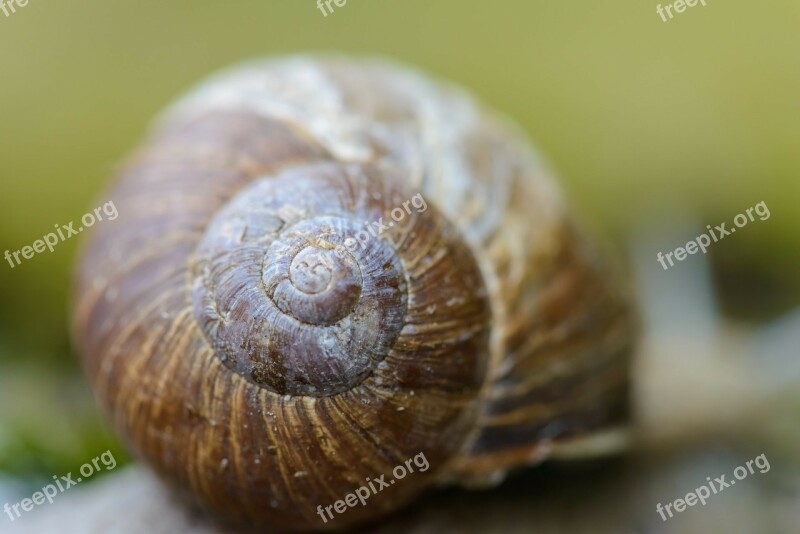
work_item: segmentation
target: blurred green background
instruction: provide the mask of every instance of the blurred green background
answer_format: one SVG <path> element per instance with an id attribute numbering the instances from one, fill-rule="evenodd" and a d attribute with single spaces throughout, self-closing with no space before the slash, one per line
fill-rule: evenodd
<path id="1" fill-rule="evenodd" d="M 726 310 L 733 317 L 757 321 L 774 316 L 800 301 L 800 211 L 797 207 L 800 196 L 800 4 L 795 0 L 709 0 L 708 7 L 694 7 L 665 24 L 655 12 L 656 2 L 637 0 L 585 0 L 581 2 L 424 0 L 350 1 L 324 18 L 313 0 L 126 2 L 120 0 L 49 2 L 33 0 L 8 18 L 0 14 L 0 251 L 17 250 L 106 200 L 99 195 L 117 165 L 141 139 L 154 115 L 187 89 L 217 69 L 250 57 L 325 50 L 393 57 L 470 88 L 481 100 L 518 121 L 556 170 L 571 201 L 588 223 L 623 247 L 640 228 L 690 212 L 697 222 L 674 246 L 764 200 L 773 215 L 712 248 L 711 255 Z M 0 471 L 30 478 L 68 472 L 115 444 L 96 410 L 71 350 L 67 326 L 70 273 L 79 239 L 74 238 L 13 268 L 0 264 Z"/>

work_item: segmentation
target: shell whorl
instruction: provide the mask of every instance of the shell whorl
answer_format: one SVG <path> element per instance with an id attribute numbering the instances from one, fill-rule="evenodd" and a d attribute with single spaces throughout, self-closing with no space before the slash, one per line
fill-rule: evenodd
<path id="1" fill-rule="evenodd" d="M 396 151 L 383 119 L 358 112 L 341 123 L 320 114 L 307 122 L 286 112 L 302 108 L 296 98 L 316 82 L 325 62 L 293 60 L 245 68 L 220 84 L 213 82 L 170 111 L 144 149 L 125 167 L 109 195 L 120 210 L 122 224 L 96 228 L 87 244 L 76 283 L 75 338 L 98 394 L 126 441 L 176 488 L 190 492 L 197 501 L 234 521 L 292 529 L 320 528 L 317 505 L 336 501 L 364 482 L 424 451 L 431 468 L 372 498 L 369 507 L 354 509 L 326 526 L 354 524 L 406 503 L 436 479 L 472 431 L 488 366 L 491 309 L 481 270 L 470 244 L 435 204 L 407 205 L 411 197 L 427 195 L 419 181 L 423 168 L 408 159 L 414 152 Z M 330 131 L 348 124 L 352 142 L 330 143 Z M 405 138 L 414 139 L 408 116 L 397 115 Z M 340 106 L 347 107 L 345 86 L 338 88 Z M 405 202 L 402 217 L 389 218 Z M 331 79 L 321 89 L 332 91 L 336 83 Z M 269 102 L 270 109 L 253 108 L 258 102 Z M 283 97 L 276 88 L 294 85 Z M 382 218 L 385 231 L 374 231 Z"/>
<path id="2" fill-rule="evenodd" d="M 405 324 L 408 298 L 407 273 L 389 237 L 415 231 L 412 225 L 404 225 L 391 234 L 376 234 L 372 221 L 383 220 L 387 204 L 401 201 L 400 193 L 384 190 L 380 170 L 327 163 L 288 170 L 273 179 L 256 181 L 238 193 L 212 220 L 197 250 L 193 294 L 195 313 L 216 353 L 226 365 L 254 383 L 280 394 L 323 396 L 344 392 L 361 383 L 389 353 Z M 341 192 L 359 189 L 365 192 L 349 199 Z"/>
<path id="3" fill-rule="evenodd" d="M 515 131 L 487 115 L 462 91 L 429 81 L 409 70 L 378 62 L 302 57 L 243 65 L 210 80 L 169 110 L 144 148 L 122 170 L 110 193 L 121 216 L 91 230 L 75 280 L 74 337 L 96 391 L 122 437 L 172 485 L 232 522 L 297 530 L 350 526 L 397 508 L 437 481 L 462 475 L 482 477 L 540 458 L 538 442 L 590 431 L 620 418 L 630 340 L 628 303 L 588 246 L 573 231 L 552 181 Z M 316 506 L 339 500 L 370 477 L 380 476 L 422 451 L 431 466 L 323 525 Z M 407 205 L 416 195 L 426 203 Z"/>

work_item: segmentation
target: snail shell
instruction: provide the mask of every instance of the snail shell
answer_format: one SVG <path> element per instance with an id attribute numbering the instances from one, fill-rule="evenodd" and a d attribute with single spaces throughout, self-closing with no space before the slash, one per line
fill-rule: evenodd
<path id="1" fill-rule="evenodd" d="M 233 523 L 298 530 L 351 526 L 394 510 L 437 482 L 496 482 L 511 468 L 539 461 L 565 444 L 625 422 L 629 357 L 635 331 L 631 303 L 613 275 L 573 225 L 547 172 L 514 128 L 484 111 L 459 89 L 431 81 L 406 68 L 376 61 L 297 57 L 243 65 L 215 77 L 169 109 L 147 143 L 123 169 L 109 193 L 122 216 L 94 228 L 84 247 L 75 282 L 73 334 L 96 392 L 124 440 L 170 484 Z M 323 524 L 317 506 L 328 505 L 422 452 L 430 465 Z"/>

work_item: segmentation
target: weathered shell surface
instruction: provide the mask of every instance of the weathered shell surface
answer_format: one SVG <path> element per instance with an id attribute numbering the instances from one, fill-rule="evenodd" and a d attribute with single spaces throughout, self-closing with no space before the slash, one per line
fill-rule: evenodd
<path id="1" fill-rule="evenodd" d="M 75 335 L 99 395 L 125 439 L 174 486 L 188 488 L 198 501 L 235 521 L 297 529 L 327 528 L 358 523 L 404 504 L 437 480 L 491 481 L 510 468 L 542 459 L 558 442 L 577 439 L 623 421 L 626 414 L 628 355 L 633 338 L 630 303 L 618 284 L 570 222 L 554 184 L 520 135 L 504 122 L 488 115 L 460 90 L 428 80 L 410 70 L 377 61 L 298 57 L 243 65 L 214 77 L 168 111 L 149 143 L 124 170 L 109 195 L 122 216 L 92 231 L 76 280 Z M 323 526 L 316 511 L 422 451 L 432 465 Z M 345 245 L 362 230 L 416 195 L 427 208 L 406 209 L 402 218 L 355 253 Z"/>

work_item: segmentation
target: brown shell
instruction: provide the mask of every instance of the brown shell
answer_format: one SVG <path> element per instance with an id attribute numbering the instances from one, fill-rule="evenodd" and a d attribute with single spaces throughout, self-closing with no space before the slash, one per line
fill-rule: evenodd
<path id="1" fill-rule="evenodd" d="M 460 90 L 433 83 L 407 69 L 378 62 L 299 57 L 241 66 L 206 83 L 172 109 L 147 144 L 124 169 L 109 194 L 121 216 L 92 230 L 76 275 L 73 333 L 96 391 L 126 442 L 172 485 L 231 522 L 296 530 L 327 529 L 359 523 L 397 508 L 437 481 L 492 482 L 514 467 L 538 461 L 561 442 L 586 436 L 625 421 L 628 359 L 634 332 L 628 299 L 567 218 L 557 193 L 528 147 L 511 128 L 484 113 Z M 317 511 L 422 452 L 430 464 L 324 524 Z"/>

